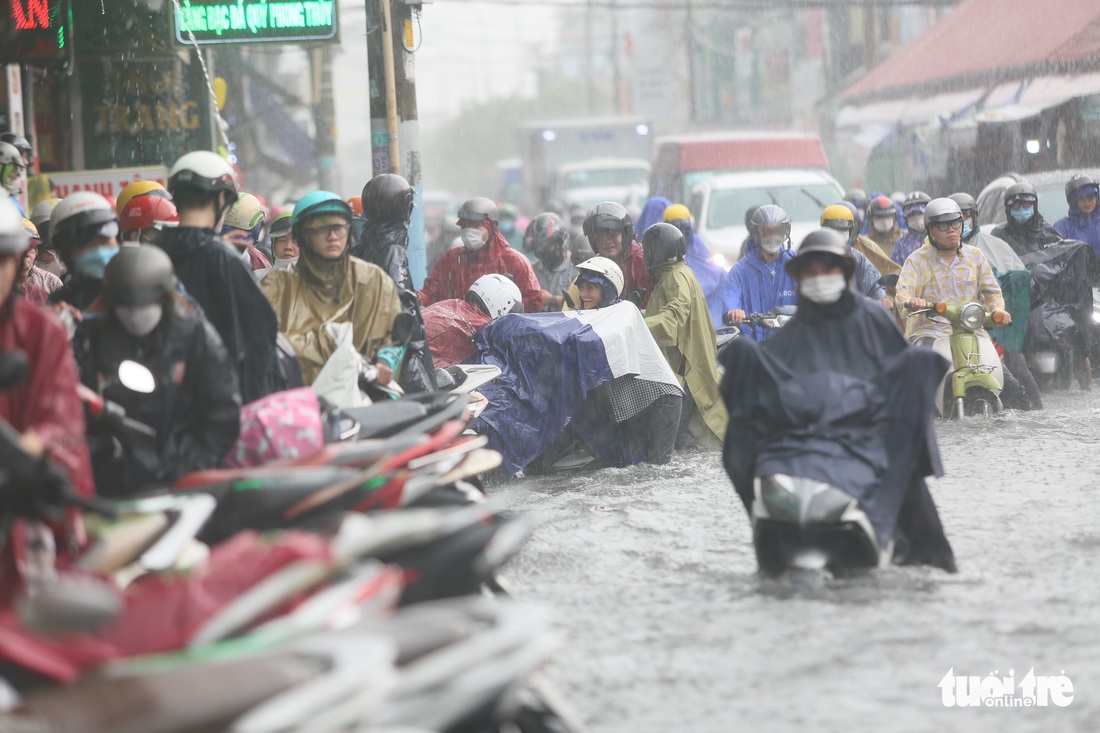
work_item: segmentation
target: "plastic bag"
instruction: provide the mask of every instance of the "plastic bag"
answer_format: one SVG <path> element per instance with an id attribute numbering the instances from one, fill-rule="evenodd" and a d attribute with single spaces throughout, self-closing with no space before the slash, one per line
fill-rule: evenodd
<path id="1" fill-rule="evenodd" d="M 361 359 L 353 344 L 353 325 L 346 323 L 327 323 L 323 327 L 336 346 L 331 355 L 320 371 L 312 386 L 313 391 L 321 398 L 340 408 L 359 407 L 365 405 L 359 386 L 359 367 Z"/>

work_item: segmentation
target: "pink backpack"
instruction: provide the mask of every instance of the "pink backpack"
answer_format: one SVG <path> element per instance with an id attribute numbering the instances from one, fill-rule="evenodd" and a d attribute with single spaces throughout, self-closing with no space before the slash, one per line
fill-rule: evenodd
<path id="1" fill-rule="evenodd" d="M 319 401 L 311 388 L 304 387 L 275 393 L 243 406 L 241 413 L 241 427 L 239 439 L 224 461 L 227 468 L 246 468 L 264 465 L 283 460 L 304 458 L 320 451 L 325 443 Z"/>

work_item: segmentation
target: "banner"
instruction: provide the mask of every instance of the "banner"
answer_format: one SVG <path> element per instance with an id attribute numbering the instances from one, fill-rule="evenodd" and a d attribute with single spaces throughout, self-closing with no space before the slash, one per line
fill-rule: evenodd
<path id="1" fill-rule="evenodd" d="M 76 191 L 92 191 L 111 198 L 116 198 L 123 188 L 129 184 L 141 180 L 152 180 L 166 186 L 167 180 L 167 170 L 165 166 L 150 166 L 146 167 L 119 168 L 58 173 L 50 173 L 49 178 L 55 185 L 54 197 L 62 198 Z"/>

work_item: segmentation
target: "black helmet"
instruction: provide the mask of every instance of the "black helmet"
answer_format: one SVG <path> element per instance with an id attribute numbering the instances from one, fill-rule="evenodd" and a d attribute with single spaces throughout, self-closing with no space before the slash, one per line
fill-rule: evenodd
<path id="1" fill-rule="evenodd" d="M 523 239 L 524 250 L 537 255 L 554 246 L 560 247 L 562 253 L 568 251 L 569 235 L 568 228 L 563 219 L 557 213 L 545 212 L 532 219 L 525 231 Z"/>
<path id="2" fill-rule="evenodd" d="M 0 142 L 5 142 L 11 144 L 18 150 L 29 157 L 33 153 L 33 149 L 26 137 L 12 132 L 0 134 Z"/>
<path id="3" fill-rule="evenodd" d="M 793 278 L 797 279 L 806 263 L 818 257 L 834 258 L 844 271 L 846 278 L 850 279 L 855 271 L 856 263 L 851 253 L 848 241 L 837 231 L 824 228 L 812 232 L 805 237 L 799 245 L 796 256 L 790 259 L 785 266 L 787 273 Z"/>
<path id="4" fill-rule="evenodd" d="M 686 252 L 686 240 L 680 229 L 670 223 L 660 222 L 652 225 L 644 232 L 642 239 L 645 266 L 650 270 L 669 261 L 681 260 Z"/>
<path id="5" fill-rule="evenodd" d="M 1075 209 L 1075 200 L 1077 192 L 1082 189 L 1088 187 L 1098 190 L 1098 184 L 1093 178 L 1083 173 L 1077 173 L 1070 178 L 1065 187 L 1065 194 L 1067 202 L 1071 209 Z"/>
<path id="6" fill-rule="evenodd" d="M 896 209 L 893 201 L 888 197 L 884 195 L 879 195 L 871 199 L 868 205 L 869 213 L 873 216 L 877 216 L 896 215 Z"/>
<path id="7" fill-rule="evenodd" d="M 1027 201 L 1037 202 L 1037 193 L 1035 188 L 1030 182 L 1024 181 L 1020 181 L 1009 187 L 1005 192 L 1005 196 L 1004 200 L 1006 211 L 1016 199 Z"/>
<path id="8" fill-rule="evenodd" d="M 618 203 L 612 202 L 604 202 L 599 204 L 587 214 L 582 226 L 583 233 L 587 236 L 591 243 L 595 239 L 596 231 L 619 231 L 623 233 L 622 244 L 625 250 L 629 248 L 634 237 L 633 222 L 625 207 Z"/>
<path id="9" fill-rule="evenodd" d="M 858 208 L 862 210 L 866 208 L 869 202 L 869 197 L 865 190 L 861 188 L 851 188 L 844 194 L 844 199 L 852 203 Z"/>
<path id="10" fill-rule="evenodd" d="M 918 211 L 923 211 L 932 198 L 926 193 L 922 191 L 913 191 L 906 195 L 902 205 L 903 216 L 908 217 L 911 212 Z"/>
<path id="11" fill-rule="evenodd" d="M 407 221 L 413 209 L 414 190 L 407 180 L 397 174 L 385 173 L 376 176 L 368 181 L 362 190 L 363 214 L 370 221 Z"/>
<path id="12" fill-rule="evenodd" d="M 749 233 L 758 244 L 764 233 L 770 230 L 778 229 L 780 234 L 789 242 L 791 229 L 791 221 L 789 215 L 780 206 L 773 204 L 766 204 L 755 209 L 749 219 Z"/>
<path id="13" fill-rule="evenodd" d="M 128 307 L 143 306 L 158 301 L 174 289 L 174 274 L 171 260 L 165 252 L 155 245 L 139 245 L 125 244 L 106 266 L 101 293 L 108 307 Z"/>
<path id="14" fill-rule="evenodd" d="M 499 220 L 499 209 L 493 201 L 484 197 L 475 197 L 464 202 L 460 208 L 457 215 L 458 220 L 481 221 L 488 220 L 495 225 Z"/>

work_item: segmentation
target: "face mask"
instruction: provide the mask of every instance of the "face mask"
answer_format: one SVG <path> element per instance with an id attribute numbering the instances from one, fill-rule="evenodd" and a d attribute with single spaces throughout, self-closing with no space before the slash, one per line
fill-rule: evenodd
<path id="1" fill-rule="evenodd" d="M 464 247 L 469 251 L 476 251 L 485 246 L 484 232 L 482 230 L 473 228 L 466 228 L 461 230 L 461 237 Z"/>
<path id="2" fill-rule="evenodd" d="M 43 270 L 51 273 L 61 278 L 63 278 L 66 271 L 64 265 L 58 260 L 48 263 L 38 263 L 37 266 Z"/>
<path id="3" fill-rule="evenodd" d="M 907 222 L 910 229 L 916 231 L 925 231 L 925 219 L 923 214 L 916 214 L 907 218 Z"/>
<path id="4" fill-rule="evenodd" d="M 1010 209 L 1010 214 L 1015 221 L 1019 223 L 1024 223 L 1031 219 L 1034 214 L 1034 206 L 1017 209 Z"/>
<path id="5" fill-rule="evenodd" d="M 118 246 L 104 245 L 82 253 L 74 259 L 74 265 L 77 272 L 88 278 L 99 280 L 103 279 L 106 265 L 118 253 Z"/>
<path id="6" fill-rule="evenodd" d="M 131 307 L 115 307 L 115 313 L 124 329 L 131 335 L 138 338 L 145 337 L 155 329 L 162 317 L 162 306 L 159 302 L 143 306 Z"/>
<path id="7" fill-rule="evenodd" d="M 894 218 L 873 218 L 872 223 L 876 232 L 883 233 L 888 233 L 894 228 Z"/>
<path id="8" fill-rule="evenodd" d="M 843 274 L 837 273 L 806 278 L 800 281 L 799 288 L 801 295 L 816 303 L 827 304 L 837 302 L 847 287 L 847 283 Z"/>
<path id="9" fill-rule="evenodd" d="M 275 258 L 273 265 L 273 269 L 280 270 L 285 270 L 294 266 L 298 262 L 298 257 L 283 259 Z"/>
<path id="10" fill-rule="evenodd" d="M 783 245 L 784 241 L 782 238 L 776 237 L 761 240 L 760 246 L 762 250 L 769 255 L 773 255 L 779 252 Z"/>
<path id="11" fill-rule="evenodd" d="M 9 164 L 3 168 L 4 176 L 3 187 L 8 193 L 14 196 L 21 192 L 22 184 L 21 176 L 16 175 L 16 169 L 14 164 Z"/>
<path id="12" fill-rule="evenodd" d="M 972 225 L 972 221 L 969 217 L 963 218 L 962 236 L 964 239 L 968 237 L 973 230 Z"/>
<path id="13" fill-rule="evenodd" d="M 502 234 L 508 235 L 515 231 L 515 223 L 510 221 L 501 221 L 499 224 L 499 228 Z"/>

